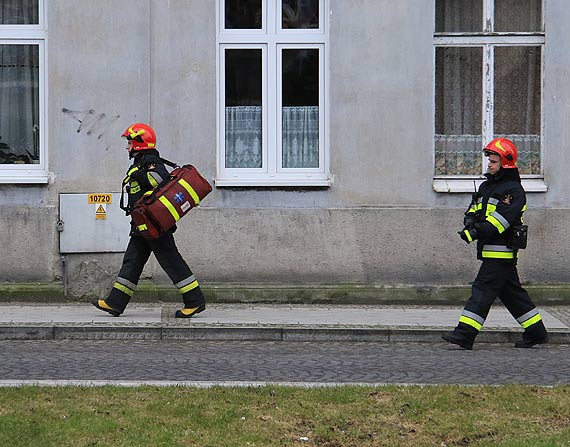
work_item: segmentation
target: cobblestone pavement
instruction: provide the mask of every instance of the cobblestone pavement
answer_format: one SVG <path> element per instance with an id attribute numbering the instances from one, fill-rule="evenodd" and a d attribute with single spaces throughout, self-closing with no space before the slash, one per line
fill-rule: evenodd
<path id="1" fill-rule="evenodd" d="M 523 383 L 541 385 L 570 384 L 570 345 L 546 345 L 525 350 L 513 349 L 510 345 L 481 343 L 471 352 L 443 343 L 418 343 L 286 342 L 224 341 L 88 341 L 59 340 L 55 341 L 0 341 L 0 380 L 101 380 L 105 381 L 256 382 L 352 383 L 491 384 Z"/>

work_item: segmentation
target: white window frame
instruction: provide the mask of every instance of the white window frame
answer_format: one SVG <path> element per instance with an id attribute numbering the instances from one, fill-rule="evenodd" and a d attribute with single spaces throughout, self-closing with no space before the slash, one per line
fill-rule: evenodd
<path id="1" fill-rule="evenodd" d="M 543 161 L 544 115 L 543 111 L 545 35 L 544 31 L 536 32 L 513 33 L 507 32 L 491 32 L 494 28 L 494 0 L 483 0 L 484 21 L 486 28 L 483 32 L 473 33 L 434 33 L 434 71 L 436 49 L 442 47 L 478 47 L 483 49 L 483 94 L 482 133 L 483 141 L 489 141 L 493 139 L 494 117 L 494 47 L 519 46 L 535 46 L 541 48 L 541 138 L 540 147 L 541 161 Z M 435 192 L 452 193 L 460 193 L 473 192 L 474 180 L 478 186 L 484 179 L 482 175 L 433 175 L 433 188 Z M 523 186 L 527 192 L 546 192 L 548 188 L 544 180 L 543 166 L 541 162 L 541 173 L 533 175 L 521 175 Z M 544 29 L 544 0 L 542 0 L 542 6 L 542 29 Z M 435 166 L 435 146 L 432 146 L 433 166 Z M 483 165 L 485 167 L 485 159 L 482 153 Z"/>
<path id="2" fill-rule="evenodd" d="M 40 156 L 38 164 L 27 164 L 23 165 L 13 164 L 0 164 L 0 184 L 45 184 L 49 182 L 47 143 L 48 139 L 47 132 L 47 30 L 45 19 L 45 0 L 38 0 L 38 24 L 14 25 L 0 25 L 0 45 L 37 45 L 39 49 L 39 121 L 40 133 L 39 138 Z"/>
<path id="3" fill-rule="evenodd" d="M 262 28 L 256 30 L 232 29 L 225 29 L 225 0 L 217 0 L 217 93 L 217 176 L 215 180 L 216 186 L 268 186 L 331 186 L 328 135 L 329 135 L 328 92 L 329 79 L 328 60 L 328 0 L 319 0 L 319 15 L 320 25 L 318 29 L 282 29 L 281 8 L 276 7 L 282 3 L 272 0 L 262 0 Z M 319 49 L 319 168 L 283 168 L 282 165 L 281 66 L 282 49 Z M 262 151 L 263 157 L 262 168 L 225 168 L 225 49 L 258 48 L 262 50 Z"/>

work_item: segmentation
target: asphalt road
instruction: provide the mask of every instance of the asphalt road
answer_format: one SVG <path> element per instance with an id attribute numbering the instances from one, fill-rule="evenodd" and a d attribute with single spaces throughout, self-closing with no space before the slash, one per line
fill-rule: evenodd
<path id="1" fill-rule="evenodd" d="M 295 382 L 328 384 L 337 383 L 402 384 L 495 384 L 521 383 L 541 385 L 570 384 L 570 345 L 546 345 L 530 349 L 513 349 L 510 345 L 479 343 L 472 352 L 444 343 L 423 344 L 419 343 L 281 342 L 229 341 L 61 341 L 0 341 L 0 381 L 32 380 L 41 381 L 171 381 L 191 383 L 196 382 Z"/>

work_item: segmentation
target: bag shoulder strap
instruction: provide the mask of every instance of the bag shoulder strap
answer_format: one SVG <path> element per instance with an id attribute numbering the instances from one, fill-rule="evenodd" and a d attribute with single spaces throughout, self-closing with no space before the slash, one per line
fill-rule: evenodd
<path id="1" fill-rule="evenodd" d="M 127 204 L 126 206 L 124 197 L 125 191 L 125 186 L 127 185 L 129 177 L 126 177 L 122 184 L 121 193 L 120 208 L 123 209 L 126 213 L 128 215 L 130 214 L 130 210 Z M 158 158 L 165 164 L 173 168 L 180 168 L 180 165 L 177 164 L 161 157 Z M 162 183 L 168 182 L 168 178 L 164 179 Z"/>
<path id="2" fill-rule="evenodd" d="M 179 168 L 180 166 L 179 164 L 172 162 L 164 158 L 160 157 L 160 160 L 165 164 L 173 168 Z"/>

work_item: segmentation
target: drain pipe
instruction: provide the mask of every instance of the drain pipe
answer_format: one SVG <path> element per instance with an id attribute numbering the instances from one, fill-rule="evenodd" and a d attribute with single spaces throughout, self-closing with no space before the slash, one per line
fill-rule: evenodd
<path id="1" fill-rule="evenodd" d="M 63 284 L 63 288 L 64 296 L 67 297 L 68 295 L 68 284 L 67 273 L 66 262 L 66 258 L 63 254 L 61 257 L 62 268 L 63 272 L 63 280 L 62 278 Z"/>
<path id="2" fill-rule="evenodd" d="M 62 266 L 62 272 L 63 292 L 65 297 L 69 296 L 68 295 L 68 279 L 67 270 L 66 259 L 65 255 L 61 255 L 60 258 Z M 57 226 L 58 234 L 59 234 L 61 238 L 61 232 L 63 231 L 64 227 L 64 223 L 62 219 L 58 217 Z"/>

